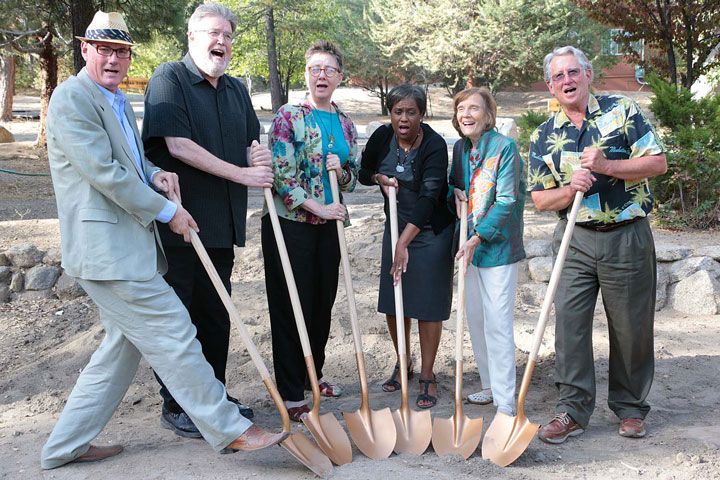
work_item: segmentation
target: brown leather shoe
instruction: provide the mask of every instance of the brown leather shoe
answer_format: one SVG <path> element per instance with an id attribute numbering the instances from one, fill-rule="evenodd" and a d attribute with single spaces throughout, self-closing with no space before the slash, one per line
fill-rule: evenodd
<path id="1" fill-rule="evenodd" d="M 621 425 L 619 429 L 619 435 L 624 437 L 633 438 L 643 438 L 646 434 L 646 430 L 644 424 L 644 420 L 637 418 L 625 418 L 621 420 Z"/>
<path id="2" fill-rule="evenodd" d="M 71 461 L 70 463 L 79 463 L 99 461 L 116 455 L 123 451 L 123 445 L 98 446 L 90 445 L 89 450 L 84 454 Z"/>
<path id="3" fill-rule="evenodd" d="M 577 436 L 585 432 L 583 428 L 577 423 L 566 413 L 563 412 L 555 415 L 555 416 L 551 422 L 541 427 L 538 431 L 538 438 L 546 443 L 557 444 L 563 443 L 569 436 Z"/>
<path id="4" fill-rule="evenodd" d="M 289 432 L 283 432 L 275 434 L 263 430 L 252 424 L 243 434 L 228 445 L 227 445 L 226 449 L 233 451 L 241 450 L 248 451 L 253 451 L 262 449 L 280 443 L 289 436 Z"/>

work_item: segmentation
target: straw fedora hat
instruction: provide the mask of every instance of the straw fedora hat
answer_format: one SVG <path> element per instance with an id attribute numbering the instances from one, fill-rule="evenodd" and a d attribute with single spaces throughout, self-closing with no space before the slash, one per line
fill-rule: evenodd
<path id="1" fill-rule="evenodd" d="M 111 43 L 115 43 L 132 46 L 137 45 L 133 40 L 129 33 L 127 26 L 121 14 L 116 12 L 112 12 L 106 13 L 98 10 L 87 29 L 84 37 L 78 36 L 76 38 L 84 42 L 99 41 Z"/>

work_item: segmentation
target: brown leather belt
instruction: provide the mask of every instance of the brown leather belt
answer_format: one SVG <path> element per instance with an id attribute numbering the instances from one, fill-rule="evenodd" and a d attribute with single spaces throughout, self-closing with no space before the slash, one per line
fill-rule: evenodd
<path id="1" fill-rule="evenodd" d="M 615 223 L 604 225 L 589 225 L 577 224 L 577 226 L 587 229 L 600 232 L 605 232 L 613 230 L 633 223 L 645 217 L 638 216 L 631 219 Z"/>

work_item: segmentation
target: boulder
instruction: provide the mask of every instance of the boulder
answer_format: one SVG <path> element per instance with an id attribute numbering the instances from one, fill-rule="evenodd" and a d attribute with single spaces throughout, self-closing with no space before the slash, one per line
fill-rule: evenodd
<path id="1" fill-rule="evenodd" d="M 366 136 L 369 138 L 372 134 L 378 128 L 383 125 L 383 123 L 378 121 L 372 121 L 367 124 L 367 125 L 365 129 Z"/>
<path id="2" fill-rule="evenodd" d="M 61 271 L 59 267 L 44 265 L 38 265 L 26 271 L 25 286 L 25 290 L 43 290 L 52 288 L 60 275 Z"/>
<path id="3" fill-rule="evenodd" d="M 5 280 L 10 279 L 12 275 L 12 271 L 10 267 L 6 266 L 0 266 L 0 282 L 4 282 Z"/>
<path id="4" fill-rule="evenodd" d="M 672 305 L 675 310 L 683 313 L 695 315 L 712 315 L 720 313 L 720 282 L 708 270 L 699 270 L 688 277 L 680 281 L 674 286 L 672 294 Z"/>
<path id="5" fill-rule="evenodd" d="M 528 263 L 530 278 L 536 282 L 548 282 L 550 278 L 552 270 L 552 257 L 537 257 L 529 259 Z"/>
<path id="6" fill-rule="evenodd" d="M 42 260 L 42 264 L 53 266 L 60 266 L 62 258 L 61 250 L 56 248 L 50 248 L 45 254 Z"/>
<path id="7" fill-rule="evenodd" d="M 720 262 L 720 245 L 713 245 L 709 246 L 698 248 L 700 249 L 695 250 L 695 256 L 704 256 L 713 258 L 716 261 Z"/>
<path id="8" fill-rule="evenodd" d="M 517 296 L 523 304 L 541 307 L 547 290 L 547 285 L 543 283 L 537 283 L 529 282 L 531 283 L 519 284 L 517 288 Z"/>
<path id="9" fill-rule="evenodd" d="M 716 279 L 720 278 L 720 264 L 709 257 L 692 257 L 685 259 L 673 262 L 668 265 L 668 271 L 669 279 L 671 283 L 680 281 L 692 275 L 696 272 L 702 270 L 706 270 Z"/>
<path id="10" fill-rule="evenodd" d="M 688 247 L 672 244 L 656 244 L 656 256 L 658 262 L 671 262 L 688 258 L 692 253 L 692 249 Z"/>
<path id="11" fill-rule="evenodd" d="M 48 299 L 55 297 L 51 289 L 46 289 L 44 290 L 27 290 L 20 292 L 16 293 L 14 297 L 15 300 L 32 301 Z"/>
<path id="12" fill-rule="evenodd" d="M 18 271 L 13 272 L 9 288 L 13 292 L 21 292 L 24 288 L 24 276 L 22 272 Z"/>
<path id="13" fill-rule="evenodd" d="M 0 284 L 0 303 L 4 303 L 9 301 L 10 297 L 10 290 L 8 286 L 4 284 Z"/>
<path id="14" fill-rule="evenodd" d="M 72 299 L 86 294 L 86 293 L 75 277 L 70 276 L 63 272 L 56 284 L 56 294 L 61 299 Z"/>
<path id="15" fill-rule="evenodd" d="M 530 259 L 536 257 L 552 257 L 552 242 L 547 240 L 534 240 L 529 242 L 525 246 L 525 250 L 527 258 Z"/>
<path id="16" fill-rule="evenodd" d="M 519 136 L 517 125 L 514 119 L 510 118 L 500 118 L 500 117 L 496 119 L 496 127 L 498 132 L 516 141 L 518 140 Z"/>
<path id="17" fill-rule="evenodd" d="M 38 247 L 28 243 L 24 243 L 12 247 L 5 252 L 5 254 L 12 264 L 18 267 L 25 268 L 34 266 L 42 261 L 44 253 L 36 248 Z"/>
<path id="18" fill-rule="evenodd" d="M 10 265 L 9 259 L 7 257 L 4 253 L 0 253 L 0 266 L 5 266 Z"/>
<path id="19" fill-rule="evenodd" d="M 524 259 L 518 262 L 518 274 L 517 283 L 520 284 L 528 283 L 530 281 L 530 277 L 528 263 L 528 259 Z"/>
<path id="20" fill-rule="evenodd" d="M 5 128 L 1 126 L 0 127 L 0 143 L 11 143 L 15 141 L 14 136 Z"/>
<path id="21" fill-rule="evenodd" d="M 667 292 L 669 283 L 669 276 L 666 269 L 664 265 L 658 262 L 657 267 L 657 274 L 656 297 L 656 303 L 655 310 L 658 311 L 662 309 L 666 305 L 667 297 Z"/>

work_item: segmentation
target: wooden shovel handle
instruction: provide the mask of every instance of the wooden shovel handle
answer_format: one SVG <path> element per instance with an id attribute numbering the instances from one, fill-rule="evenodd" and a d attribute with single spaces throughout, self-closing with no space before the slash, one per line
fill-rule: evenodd
<path id="1" fill-rule="evenodd" d="M 465 308 L 465 278 L 466 272 L 465 263 L 466 259 L 463 257 L 458 262 L 458 291 L 456 307 L 456 339 L 455 358 L 456 362 L 455 395 L 455 407 L 457 412 L 462 416 L 463 354 L 463 347 Z M 458 249 L 462 247 L 467 240 L 468 232 L 468 205 L 467 201 L 461 201 L 461 211 L 459 241 Z"/>

